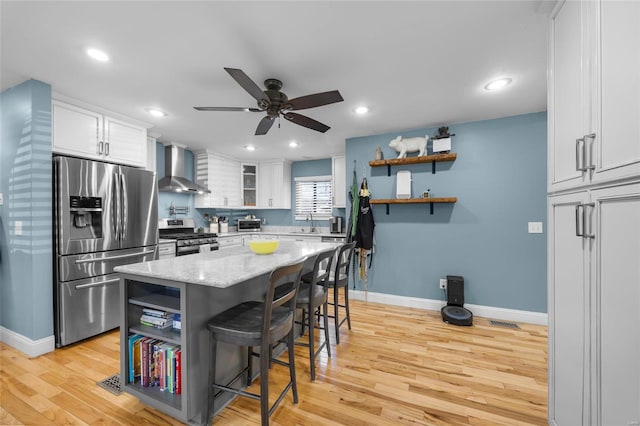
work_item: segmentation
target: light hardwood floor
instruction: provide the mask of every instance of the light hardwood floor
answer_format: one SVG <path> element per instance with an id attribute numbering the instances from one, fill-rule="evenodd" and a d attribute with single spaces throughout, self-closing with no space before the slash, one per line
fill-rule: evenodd
<path id="1" fill-rule="evenodd" d="M 520 330 L 491 326 L 487 319 L 475 318 L 473 327 L 458 327 L 442 323 L 439 312 L 352 301 L 352 331 L 341 327 L 341 344 L 332 346 L 333 358 L 322 357 L 317 362 L 317 380 L 310 383 L 308 351 L 304 346 L 295 348 L 300 402 L 294 406 L 290 393 L 271 417 L 272 425 L 459 425 L 512 425 L 547 424 L 547 327 L 520 323 Z M 5 344 L 0 344 L 0 424 L 55 425 L 67 424 L 176 425 L 181 423 L 172 418 L 146 406 L 127 393 L 116 396 L 97 386 L 97 382 L 119 371 L 119 332 L 114 331 L 31 360 Z M 260 423 L 258 401 L 239 398 L 215 417 L 213 423 L 221 425 L 248 425 Z M 288 380 L 287 370 L 275 364 L 271 372 L 270 388 L 275 390 Z M 250 390 L 259 391 L 257 379 Z"/>

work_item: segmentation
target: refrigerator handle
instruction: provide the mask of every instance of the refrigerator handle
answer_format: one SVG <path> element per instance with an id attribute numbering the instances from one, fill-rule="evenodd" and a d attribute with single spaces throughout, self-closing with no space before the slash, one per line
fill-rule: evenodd
<path id="1" fill-rule="evenodd" d="M 128 195 L 126 180 L 125 175 L 121 173 L 120 175 L 121 189 L 121 200 L 120 198 L 121 206 L 121 239 L 125 241 L 127 234 L 127 225 L 126 220 L 128 216 L 128 198 L 127 193 Z"/>
<path id="2" fill-rule="evenodd" d="M 114 199 L 115 211 L 115 236 L 116 240 L 120 240 L 121 228 L 122 224 L 121 223 L 121 205 L 120 201 L 121 197 L 121 189 L 120 185 L 119 174 L 115 172 L 114 177 L 115 195 Z"/>

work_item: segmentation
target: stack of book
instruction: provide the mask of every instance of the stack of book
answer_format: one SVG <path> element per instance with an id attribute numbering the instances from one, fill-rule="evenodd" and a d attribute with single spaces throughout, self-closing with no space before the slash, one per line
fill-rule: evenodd
<path id="1" fill-rule="evenodd" d="M 140 318 L 140 323 L 143 325 L 150 326 L 156 328 L 163 329 L 172 327 L 173 324 L 174 314 L 159 310 L 148 308 L 143 308 L 143 312 Z"/>
<path id="2" fill-rule="evenodd" d="M 129 358 L 129 383 L 139 382 L 142 387 L 157 387 L 161 391 L 167 391 L 173 394 L 181 394 L 181 346 L 153 338 L 136 334 L 129 336 L 128 340 Z"/>

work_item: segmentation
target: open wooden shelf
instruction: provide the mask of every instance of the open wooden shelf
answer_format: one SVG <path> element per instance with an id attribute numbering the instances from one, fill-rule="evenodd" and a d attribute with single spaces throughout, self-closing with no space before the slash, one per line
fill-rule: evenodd
<path id="1" fill-rule="evenodd" d="M 453 203 L 457 202 L 457 197 L 430 197 L 428 198 L 422 198 L 400 199 L 371 199 L 369 204 L 385 204 L 387 209 L 386 213 L 389 214 L 389 204 L 430 204 L 430 214 L 433 214 L 433 203 Z"/>
<path id="2" fill-rule="evenodd" d="M 457 157 L 457 153 L 446 153 L 444 154 L 436 154 L 423 156 L 402 158 L 383 160 L 373 160 L 369 162 L 370 167 L 376 167 L 387 166 L 388 176 L 390 176 L 390 166 L 403 165 L 425 163 L 432 163 L 432 173 L 435 174 L 435 162 L 454 161 Z"/>

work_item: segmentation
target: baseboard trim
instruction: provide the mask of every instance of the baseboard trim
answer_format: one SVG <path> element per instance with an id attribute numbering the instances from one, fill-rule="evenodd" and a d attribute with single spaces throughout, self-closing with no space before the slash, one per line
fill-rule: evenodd
<path id="1" fill-rule="evenodd" d="M 468 304 L 464 304 L 465 308 L 469 309 L 474 315 L 473 316 L 509 321 L 541 325 L 548 325 L 548 314 L 537 312 L 517 310 L 497 307 Z M 445 301 L 404 296 L 393 295 L 371 292 L 366 295 L 366 300 L 372 302 L 398 306 L 439 311 L 446 303 Z M 349 296 L 355 300 L 365 300 L 365 292 L 358 290 L 349 290 Z"/>
<path id="2" fill-rule="evenodd" d="M 55 350 L 55 336 L 49 336 L 35 341 L 6 328 L 0 326 L 0 341 L 26 354 L 30 359 L 53 351 Z"/>

